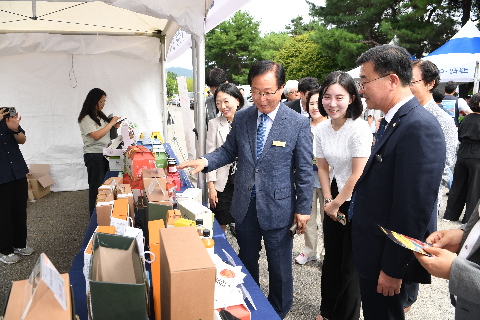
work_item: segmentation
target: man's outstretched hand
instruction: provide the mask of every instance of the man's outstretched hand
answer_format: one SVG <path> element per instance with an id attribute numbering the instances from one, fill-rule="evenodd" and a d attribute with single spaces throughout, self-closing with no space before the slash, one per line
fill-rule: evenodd
<path id="1" fill-rule="evenodd" d="M 190 173 L 193 175 L 198 173 L 204 169 L 206 164 L 205 160 L 203 159 L 197 159 L 195 160 L 182 162 L 181 164 L 176 167 L 181 170 L 187 167 L 190 167 L 195 169 Z"/>

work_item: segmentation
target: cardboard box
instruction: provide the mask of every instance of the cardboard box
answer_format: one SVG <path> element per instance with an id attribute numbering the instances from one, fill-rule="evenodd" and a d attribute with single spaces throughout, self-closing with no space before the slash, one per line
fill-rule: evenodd
<path id="1" fill-rule="evenodd" d="M 123 138 L 121 135 L 111 141 L 107 146 L 103 148 L 103 155 L 108 156 L 116 156 L 120 157 L 123 153 L 121 147 L 119 150 L 118 147 L 122 141 L 123 143 Z"/>
<path id="2" fill-rule="evenodd" d="M 89 289 L 89 281 L 88 283 L 90 268 L 90 262 L 92 254 L 92 249 L 93 235 L 98 232 L 100 233 L 115 234 L 115 227 L 111 226 L 98 226 L 94 232 L 94 233 L 90 239 L 89 243 L 86 248 L 84 252 L 84 263 L 83 272 L 85 277 L 86 285 L 86 294 L 88 293 Z"/>
<path id="3" fill-rule="evenodd" d="M 26 314 L 25 320 L 45 319 L 54 320 L 71 320 L 75 319 L 75 314 L 72 290 L 71 289 L 68 273 L 61 275 L 64 281 L 67 304 L 67 310 L 64 310 L 57 301 L 52 291 L 47 287 L 43 281 L 39 284 L 28 313 Z M 27 278 L 26 280 L 16 281 L 11 284 L 10 292 L 7 297 L 7 306 L 3 313 L 0 309 L 0 318 L 7 320 L 20 320 L 23 312 L 24 294 L 25 285 L 27 284 L 28 280 Z"/>
<path id="4" fill-rule="evenodd" d="M 121 156 L 110 156 L 109 159 L 109 170 L 112 171 L 123 171 L 123 159 L 121 159 Z"/>
<path id="5" fill-rule="evenodd" d="M 184 228 L 172 228 L 160 229 L 160 253 L 161 301 L 162 320 L 175 320 L 179 319 L 186 320 L 213 319 L 214 315 L 214 293 L 216 274 L 215 266 L 212 261 L 195 229 L 195 228 L 186 227 Z"/>
<path id="6" fill-rule="evenodd" d="M 212 236 L 213 234 L 213 217 L 214 215 L 211 210 L 194 200 L 188 199 L 190 200 L 185 200 L 179 203 L 178 204 L 178 208 L 181 213 L 183 218 L 189 219 L 195 221 L 198 219 L 203 219 L 203 227 L 210 230 Z"/>
<path id="7" fill-rule="evenodd" d="M 118 191 L 117 192 L 117 199 L 127 199 L 128 201 L 129 211 L 129 215 L 132 219 L 135 227 L 135 221 L 134 202 L 134 198 L 130 185 L 126 184 L 121 184 L 120 186 L 122 189 L 123 193 Z"/>
<path id="8" fill-rule="evenodd" d="M 108 179 L 102 184 L 106 185 L 110 185 L 112 181 L 112 180 L 116 180 L 118 184 L 123 184 L 123 177 L 112 177 Z"/>
<path id="9" fill-rule="evenodd" d="M 181 219 L 182 216 L 180 211 L 177 209 L 173 210 L 169 210 L 168 209 L 166 218 L 167 224 L 166 222 L 167 227 L 173 227 L 175 222 Z"/>
<path id="10" fill-rule="evenodd" d="M 139 254 L 137 241 L 133 238 L 114 235 L 95 233 L 93 240 L 93 252 L 90 267 L 90 276 L 89 280 L 90 286 L 91 310 L 93 315 L 93 319 L 113 319 L 118 320 L 147 319 L 148 291 L 148 286 L 144 274 L 143 266 Z"/>
<path id="11" fill-rule="evenodd" d="M 202 204 L 202 190 L 198 188 L 187 188 L 184 192 L 180 193 L 177 193 L 177 203 L 179 203 L 182 201 L 190 199 L 194 200 L 201 204 Z"/>
<path id="12" fill-rule="evenodd" d="M 115 226 L 117 235 L 124 235 L 126 227 L 129 223 L 129 219 L 128 199 L 118 199 L 114 201 L 114 204 L 111 218 L 110 219 L 110 225 Z"/>
<path id="13" fill-rule="evenodd" d="M 165 188 L 164 188 L 158 184 L 152 184 L 156 178 L 146 178 L 142 180 L 144 180 L 145 194 L 147 196 L 148 202 L 151 202 L 159 204 L 167 205 L 171 205 L 171 201 L 169 196 L 166 193 Z"/>
<path id="14" fill-rule="evenodd" d="M 153 299 L 155 314 L 155 320 L 161 320 L 161 300 L 160 277 L 160 235 L 159 233 L 160 229 L 164 229 L 165 225 L 163 220 L 156 220 L 148 222 L 149 237 L 149 241 L 150 251 L 154 254 L 155 258 L 154 263 L 151 263 L 152 282 L 153 292 Z M 150 260 L 151 262 L 154 258 L 151 255 Z"/>
<path id="15" fill-rule="evenodd" d="M 50 186 L 55 183 L 55 182 L 49 174 L 49 164 L 31 164 L 27 178 L 29 184 L 32 189 L 34 198 L 38 199 L 50 193 Z"/>
<path id="16" fill-rule="evenodd" d="M 97 218 L 97 222 L 98 226 L 110 226 L 110 219 L 112 214 L 114 201 L 109 201 L 111 202 L 97 202 L 96 207 Z"/>

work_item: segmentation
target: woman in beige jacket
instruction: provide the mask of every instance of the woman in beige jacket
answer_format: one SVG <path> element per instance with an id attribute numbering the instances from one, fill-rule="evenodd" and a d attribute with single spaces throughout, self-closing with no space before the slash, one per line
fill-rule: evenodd
<path id="1" fill-rule="evenodd" d="M 230 130 L 235 113 L 243 106 L 244 102 L 243 96 L 236 86 L 230 83 L 226 83 L 219 86 L 215 91 L 214 98 L 217 107 L 220 113 L 219 116 L 209 121 L 208 126 L 206 146 L 206 153 L 211 152 L 223 145 Z M 234 220 L 230 213 L 230 208 L 233 195 L 234 185 L 234 180 L 237 161 L 211 172 L 207 173 L 206 177 L 208 185 L 208 192 L 210 207 L 222 229 L 225 230 L 227 224 L 233 224 Z"/>

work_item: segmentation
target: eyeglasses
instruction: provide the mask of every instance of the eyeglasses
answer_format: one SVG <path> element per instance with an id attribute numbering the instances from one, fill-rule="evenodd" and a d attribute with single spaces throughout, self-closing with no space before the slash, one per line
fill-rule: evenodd
<path id="1" fill-rule="evenodd" d="M 101 102 L 103 101 L 99 101 L 99 104 L 104 105 L 105 105 L 106 101 Z"/>
<path id="2" fill-rule="evenodd" d="M 420 80 L 412 81 L 410 82 L 410 86 L 421 81 L 423 81 L 423 79 L 418 79 Z"/>
<path id="3" fill-rule="evenodd" d="M 267 100 L 274 96 L 280 88 L 279 88 L 274 92 L 266 92 L 262 94 L 263 93 L 257 92 L 252 92 L 252 98 L 258 99 L 262 97 L 262 96 L 266 98 Z"/>
<path id="4" fill-rule="evenodd" d="M 387 74 L 372 80 L 365 82 L 360 81 L 359 84 L 360 89 L 364 90 L 364 86 L 369 83 L 383 78 L 388 76 L 392 74 L 390 73 L 391 74 Z"/>
<path id="5" fill-rule="evenodd" d="M 297 94 L 300 92 L 297 90 L 292 90 L 288 93 L 293 94 Z"/>

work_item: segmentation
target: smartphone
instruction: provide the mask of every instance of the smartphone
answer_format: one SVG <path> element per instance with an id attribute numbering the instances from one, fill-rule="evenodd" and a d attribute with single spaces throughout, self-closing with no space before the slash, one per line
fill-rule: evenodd
<path id="1" fill-rule="evenodd" d="M 124 118 L 120 120 L 115 124 L 118 124 L 124 121 L 126 118 Z"/>

